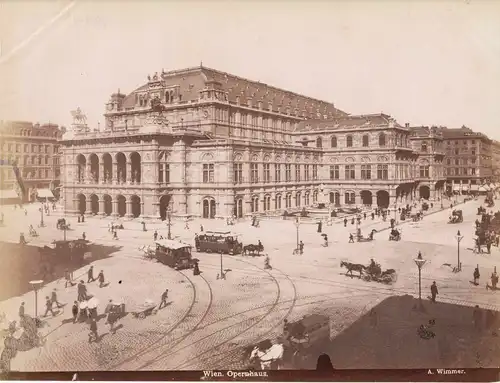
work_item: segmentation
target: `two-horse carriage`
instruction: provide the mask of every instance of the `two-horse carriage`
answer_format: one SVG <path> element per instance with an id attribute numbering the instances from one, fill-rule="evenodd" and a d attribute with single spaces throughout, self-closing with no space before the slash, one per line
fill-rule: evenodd
<path id="1" fill-rule="evenodd" d="M 373 281 L 388 284 L 394 283 L 397 279 L 397 272 L 393 269 L 389 269 L 382 271 L 380 264 L 373 262 L 368 266 L 342 261 L 341 263 L 341 267 L 345 267 L 347 269 L 346 276 L 349 275 L 353 278 L 353 271 L 359 272 L 359 278 L 362 278 L 366 281 Z"/>
<path id="2" fill-rule="evenodd" d="M 260 240 L 258 244 L 251 244 L 243 246 L 242 256 L 243 255 L 247 255 L 256 256 L 254 255 L 260 256 L 260 253 L 264 251 L 264 246 L 260 242 Z"/>
<path id="3" fill-rule="evenodd" d="M 56 224 L 56 228 L 60 230 L 69 230 L 70 228 L 70 224 L 68 223 L 67 222 L 65 218 L 61 218 L 59 219 L 58 219 Z"/>
<path id="4" fill-rule="evenodd" d="M 463 222 L 463 215 L 462 210 L 453 210 L 448 223 L 453 224 L 459 223 Z"/>
<path id="5" fill-rule="evenodd" d="M 282 336 L 277 339 L 274 343 L 267 339 L 247 348 L 244 353 L 243 357 L 243 361 L 247 364 L 249 369 L 268 370 L 314 368 L 318 357 L 328 346 L 330 339 L 330 319 L 326 316 L 317 314 L 305 315 L 302 319 L 295 322 L 286 323 Z"/>

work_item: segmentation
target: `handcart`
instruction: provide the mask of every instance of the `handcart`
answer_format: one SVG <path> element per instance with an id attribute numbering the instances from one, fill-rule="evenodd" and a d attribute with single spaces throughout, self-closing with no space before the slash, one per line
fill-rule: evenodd
<path id="1" fill-rule="evenodd" d="M 133 317 L 140 319 L 144 319 L 147 316 L 156 314 L 158 310 L 156 309 L 156 305 L 153 301 L 149 300 L 146 300 L 143 304 L 138 307 L 138 309 L 132 312 Z"/>

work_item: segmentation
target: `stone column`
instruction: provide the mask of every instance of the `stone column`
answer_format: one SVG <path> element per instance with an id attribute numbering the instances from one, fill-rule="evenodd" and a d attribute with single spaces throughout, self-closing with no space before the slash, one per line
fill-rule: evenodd
<path id="1" fill-rule="evenodd" d="M 99 200 L 99 215 L 104 216 L 105 216 L 105 202 L 102 198 L 102 200 Z"/>
<path id="2" fill-rule="evenodd" d="M 111 216 L 113 217 L 117 217 L 119 216 L 118 211 L 118 202 L 115 198 L 113 201 L 112 199 L 112 212 Z"/>
<path id="3" fill-rule="evenodd" d="M 130 185 L 131 183 L 132 185 L 132 163 L 129 161 L 127 161 L 126 166 L 126 183 Z"/>
<path id="4" fill-rule="evenodd" d="M 115 185 L 119 182 L 117 182 L 118 166 L 118 163 L 113 159 L 111 172 L 112 174 L 112 178 L 111 182 L 114 186 Z"/>
<path id="5" fill-rule="evenodd" d="M 105 182 L 105 176 L 104 163 L 101 159 L 101 163 L 99 165 L 99 183 L 104 184 Z"/>
<path id="6" fill-rule="evenodd" d="M 125 217 L 127 218 L 131 218 L 133 217 L 132 212 L 132 201 L 128 200 L 126 202 L 126 212 Z"/>
<path id="7" fill-rule="evenodd" d="M 86 210 L 85 215 L 92 215 L 92 210 L 91 199 L 89 198 L 87 198 L 86 203 Z"/>

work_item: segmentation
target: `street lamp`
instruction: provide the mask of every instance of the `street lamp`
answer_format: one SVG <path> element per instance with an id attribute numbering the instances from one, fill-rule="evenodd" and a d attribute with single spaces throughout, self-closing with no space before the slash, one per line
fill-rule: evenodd
<path id="1" fill-rule="evenodd" d="M 457 242 L 457 271 L 461 271 L 460 253 L 460 243 L 463 238 L 464 238 L 461 234 L 459 229 L 456 236 Z"/>
<path id="2" fill-rule="evenodd" d="M 43 211 L 43 207 L 40 207 L 39 210 L 41 214 L 41 216 L 40 227 L 44 227 L 45 226 L 44 221 Z"/>
<path id="3" fill-rule="evenodd" d="M 419 272 L 419 299 L 421 305 L 421 270 L 424 265 L 426 262 L 427 261 L 423 259 L 422 256 L 421 252 L 419 250 L 418 256 L 414 261 L 418 268 Z"/>
<path id="4" fill-rule="evenodd" d="M 171 215 L 172 211 L 171 206 L 168 206 L 167 210 L 167 214 L 168 224 L 167 222 L 168 229 L 168 233 L 167 237 L 170 241 L 171 239 L 171 224 L 172 226 L 171 219 Z"/>
<path id="5" fill-rule="evenodd" d="M 34 280 L 29 282 L 32 286 L 34 290 L 35 294 L 35 313 L 34 317 L 37 318 L 37 311 L 38 295 L 38 291 L 39 287 L 43 284 L 43 280 Z"/>
<path id="6" fill-rule="evenodd" d="M 300 218 L 298 217 L 297 216 L 295 221 L 296 229 L 296 250 L 299 251 L 299 236 Z"/>
<path id="7" fill-rule="evenodd" d="M 224 252 L 220 251 L 220 265 L 221 271 L 220 275 L 221 275 L 220 279 L 225 279 L 225 274 L 223 268 L 223 253 Z"/>

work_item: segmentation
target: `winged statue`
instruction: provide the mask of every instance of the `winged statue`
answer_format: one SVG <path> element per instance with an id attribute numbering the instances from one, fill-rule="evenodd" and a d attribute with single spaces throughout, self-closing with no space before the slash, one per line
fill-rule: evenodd
<path id="1" fill-rule="evenodd" d="M 86 116 L 79 107 L 75 110 L 71 111 L 71 114 L 73 118 L 73 123 L 76 124 L 85 124 L 87 120 L 87 118 Z"/>

